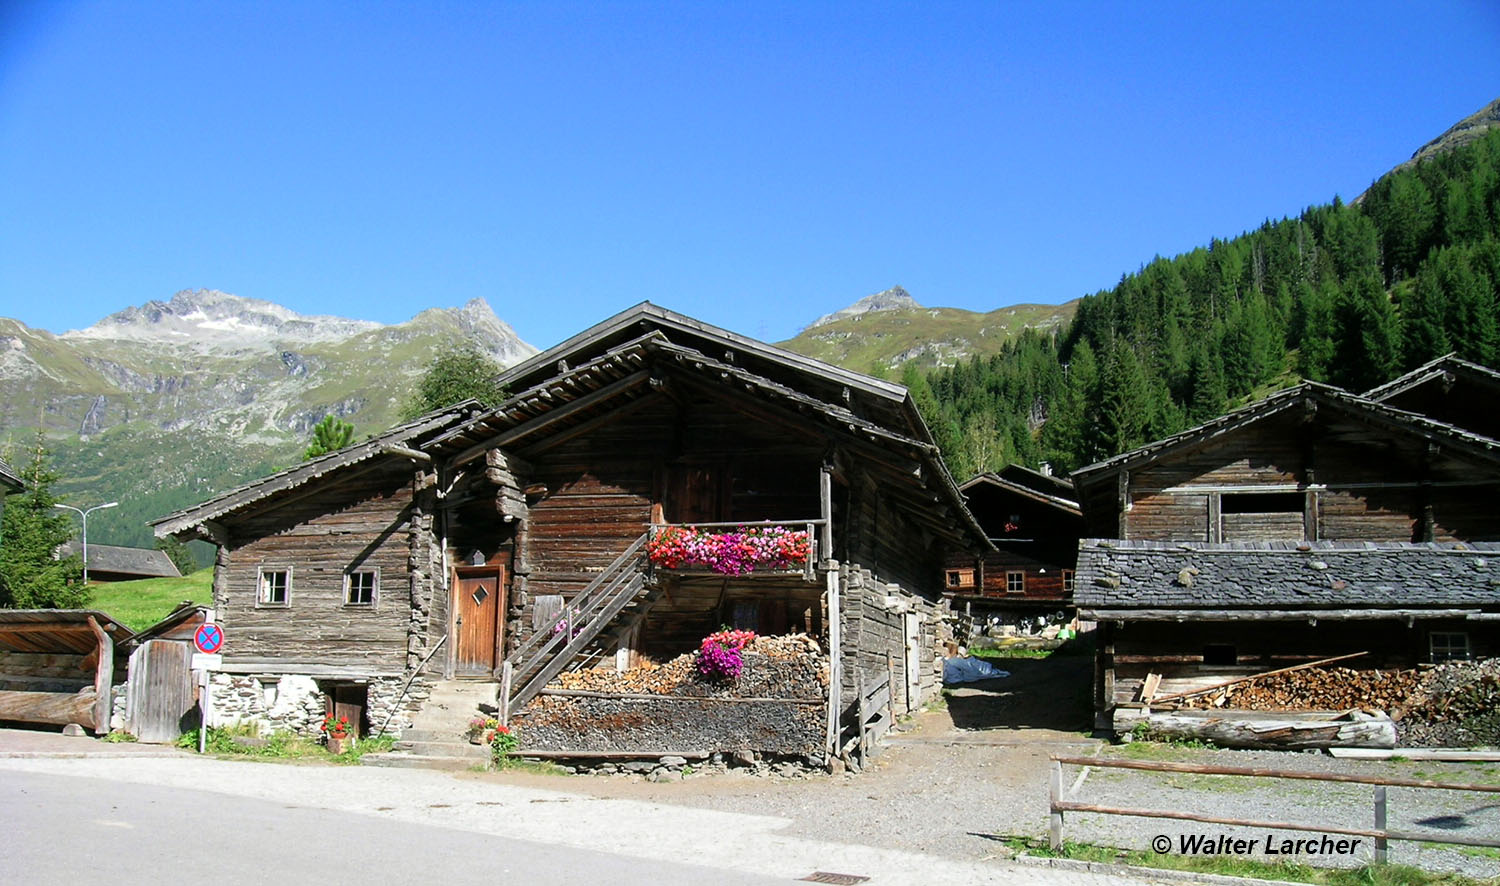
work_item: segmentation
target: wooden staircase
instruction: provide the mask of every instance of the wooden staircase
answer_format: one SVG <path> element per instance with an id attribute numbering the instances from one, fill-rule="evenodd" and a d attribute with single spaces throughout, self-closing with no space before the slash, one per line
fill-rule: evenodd
<path id="1" fill-rule="evenodd" d="M 512 652 L 502 666 L 508 677 L 502 681 L 501 715 L 505 719 L 536 696 L 545 685 L 565 670 L 584 661 L 598 661 L 625 632 L 641 619 L 660 593 L 649 581 L 648 564 L 644 550 L 650 531 L 638 538 L 582 591 L 571 600 L 552 623 L 540 626 L 527 641 Z"/>

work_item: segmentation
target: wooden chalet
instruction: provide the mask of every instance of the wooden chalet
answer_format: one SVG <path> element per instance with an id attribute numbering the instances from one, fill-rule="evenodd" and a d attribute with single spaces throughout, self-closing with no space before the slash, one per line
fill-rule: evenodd
<path id="1" fill-rule="evenodd" d="M 1500 484 L 1500 441 L 1468 429 L 1483 423 L 1456 399 L 1448 403 L 1450 421 L 1442 421 L 1319 384 L 1308 383 L 1280 392 L 1213 421 L 1073 473 L 1089 536 L 1079 545 L 1076 600 L 1081 617 L 1099 621 L 1095 725 L 1110 729 L 1121 708 L 1139 702 L 1147 675 L 1160 676 L 1159 694 L 1343 654 L 1366 653 L 1342 664 L 1353 667 L 1379 668 L 1496 654 L 1500 607 L 1500 563 L 1493 559 L 1500 536 L 1500 514 L 1490 504 Z"/>
<path id="2" fill-rule="evenodd" d="M 1451 353 L 1421 366 L 1388 383 L 1365 393 L 1365 398 L 1469 430 L 1493 439 L 1500 439 L 1500 411 L 1494 408 L 1500 401 L 1500 372 L 1459 358 Z"/>
<path id="3" fill-rule="evenodd" d="M 1070 481 L 1011 464 L 999 472 L 978 475 L 961 485 L 970 509 L 995 548 L 980 555 L 957 552 L 947 562 L 943 582 L 954 608 L 1007 624 L 1068 611 L 1072 606 L 1075 560 L 1084 521 Z"/>
<path id="4" fill-rule="evenodd" d="M 226 632 L 225 671 L 266 680 L 292 673 L 320 681 L 320 691 L 363 685 L 367 704 L 407 722 L 435 680 L 499 682 L 501 716 L 520 715 L 562 672 L 595 666 L 624 667 L 694 651 L 706 635 L 725 625 L 769 635 L 803 633 L 815 638 L 828 670 L 815 742 L 792 743 L 808 758 L 825 760 L 842 749 L 845 726 L 874 695 L 861 690 L 887 680 L 894 714 L 914 708 L 939 687 L 943 565 L 950 550 L 987 545 L 904 388 L 764 344 L 643 302 L 504 372 L 509 399 L 488 412 L 453 409 L 159 521 L 156 532 L 218 541 L 214 602 Z M 673 526 L 703 533 L 771 530 L 805 534 L 812 552 L 805 562 L 733 575 L 652 562 L 653 540 Z M 628 753 L 633 728 L 585 741 Z M 717 749 L 735 749 L 746 735 L 703 735 L 692 738 Z"/>

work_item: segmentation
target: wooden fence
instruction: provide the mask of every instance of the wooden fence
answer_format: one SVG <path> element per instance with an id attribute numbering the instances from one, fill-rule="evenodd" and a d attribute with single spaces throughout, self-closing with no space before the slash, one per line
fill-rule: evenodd
<path id="1" fill-rule="evenodd" d="M 1386 863 L 1389 840 L 1424 842 L 1494 848 L 1500 848 L 1500 839 L 1472 837 L 1444 833 L 1390 830 L 1387 826 L 1387 787 L 1500 793 L 1500 785 L 1454 784 L 1414 779 L 1384 778 L 1375 776 L 1163 762 L 1106 759 L 1053 755 L 1049 788 L 1050 806 L 1050 844 L 1054 851 L 1062 849 L 1063 815 L 1068 811 L 1169 819 L 1276 830 L 1288 830 L 1371 838 L 1375 845 L 1375 863 Z M 1365 829 L 1239 819 L 1188 812 L 1118 807 L 1074 802 L 1063 799 L 1062 764 L 1159 772 L 1309 780 L 1325 782 L 1373 785 L 1373 828 Z"/>

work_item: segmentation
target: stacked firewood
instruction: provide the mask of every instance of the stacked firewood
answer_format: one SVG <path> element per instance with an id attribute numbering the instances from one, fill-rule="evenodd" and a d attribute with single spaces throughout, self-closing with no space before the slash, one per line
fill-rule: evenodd
<path id="1" fill-rule="evenodd" d="M 745 666 L 739 677 L 729 681 L 709 680 L 698 672 L 696 652 L 678 656 L 666 662 L 645 661 L 621 673 L 609 667 L 563 673 L 548 688 L 615 693 L 705 696 L 804 698 L 820 697 L 826 690 L 827 675 L 818 641 L 804 634 L 756 637 L 743 651 Z"/>
<path id="2" fill-rule="evenodd" d="M 1356 670 L 1339 666 L 1277 674 L 1227 686 L 1204 695 L 1183 699 L 1181 706 L 1191 708 L 1227 708 L 1262 711 L 1376 709 L 1390 711 L 1401 707 L 1420 684 L 1420 673 L 1415 670 Z"/>
<path id="3" fill-rule="evenodd" d="M 1402 743 L 1409 746 L 1460 747 L 1480 745 L 1500 746 L 1500 659 L 1493 658 L 1479 662 L 1457 662 L 1440 665 L 1424 674 L 1421 685 L 1408 701 L 1401 721 Z"/>

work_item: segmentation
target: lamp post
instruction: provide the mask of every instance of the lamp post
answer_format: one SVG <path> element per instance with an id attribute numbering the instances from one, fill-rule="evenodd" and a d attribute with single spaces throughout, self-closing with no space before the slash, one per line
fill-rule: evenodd
<path id="1" fill-rule="evenodd" d="M 83 584 L 87 586 L 88 580 L 87 516 L 97 510 L 112 508 L 118 505 L 117 501 L 96 506 L 85 510 L 63 504 L 54 504 L 54 508 L 65 509 L 79 513 L 81 517 L 82 527 Z"/>

